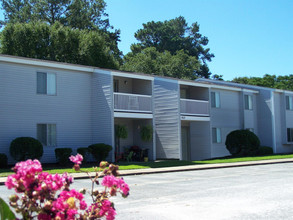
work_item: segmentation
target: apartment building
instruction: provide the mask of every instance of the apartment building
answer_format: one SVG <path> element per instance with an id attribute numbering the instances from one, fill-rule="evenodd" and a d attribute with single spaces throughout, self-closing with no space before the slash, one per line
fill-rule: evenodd
<path id="1" fill-rule="evenodd" d="M 41 161 L 46 163 L 55 162 L 55 156 L 54 149 L 62 147 L 71 147 L 75 153 L 77 148 L 86 147 L 94 143 L 105 143 L 114 147 L 107 160 L 114 161 L 117 150 L 115 138 L 115 125 L 124 125 L 128 132 L 128 137 L 121 140 L 119 152 L 123 152 L 127 148 L 135 145 L 147 150 L 149 160 L 164 159 L 197 160 L 230 155 L 225 146 L 226 135 L 231 131 L 237 129 L 249 129 L 259 136 L 263 145 L 271 146 L 276 153 L 293 151 L 293 92 L 238 85 L 207 80 L 191 81 L 158 76 L 104 69 L 94 67 L 70 64 L 4 55 L 0 55 L 0 153 L 5 153 L 9 159 L 9 163 L 15 163 L 9 154 L 10 142 L 17 137 L 31 136 L 38 139 L 43 143 L 44 151 Z M 140 136 L 140 129 L 147 125 L 151 125 L 153 129 L 153 141 L 143 141 Z"/>
<path id="2" fill-rule="evenodd" d="M 211 84 L 245 89 L 244 98 L 239 100 L 244 100 L 244 104 L 242 108 L 244 111 L 244 121 L 243 128 L 253 130 L 260 139 L 261 145 L 268 146 L 273 148 L 274 153 L 293 153 L 293 108 L 292 104 L 293 98 L 293 92 L 284 90 L 248 85 L 233 83 L 231 82 L 217 81 L 205 79 L 198 79 L 197 81 Z M 246 91 L 247 89 L 253 91 L 252 93 Z"/>

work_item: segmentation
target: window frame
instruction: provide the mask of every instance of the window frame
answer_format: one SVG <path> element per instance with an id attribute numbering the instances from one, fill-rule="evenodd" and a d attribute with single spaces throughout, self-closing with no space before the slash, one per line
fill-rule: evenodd
<path id="1" fill-rule="evenodd" d="M 293 143 L 293 128 L 287 128 L 287 143 Z"/>
<path id="2" fill-rule="evenodd" d="M 52 123 L 38 123 L 37 126 L 37 138 L 43 145 L 44 146 L 53 147 L 57 146 L 57 125 Z M 44 132 L 45 132 L 45 134 L 41 133 Z M 38 129 L 41 128 L 40 130 Z M 41 127 L 42 125 L 42 129 Z"/>
<path id="3" fill-rule="evenodd" d="M 36 78 L 37 78 L 36 91 L 37 94 L 42 95 L 56 96 L 57 94 L 57 78 L 56 73 L 54 73 L 43 71 L 37 71 Z M 43 80 L 45 81 L 42 81 Z"/>
<path id="4" fill-rule="evenodd" d="M 221 128 L 213 127 L 212 130 L 212 143 L 214 144 L 218 144 L 222 143 L 222 133 Z"/>
<path id="5" fill-rule="evenodd" d="M 253 110 L 253 96 L 248 94 L 245 94 L 244 97 L 244 109 L 247 110 Z"/>
<path id="6" fill-rule="evenodd" d="M 285 97 L 286 110 L 288 110 L 293 111 L 293 96 L 287 95 Z"/>
<path id="7" fill-rule="evenodd" d="M 211 94 L 211 107 L 214 108 L 220 108 L 221 106 L 220 92 L 212 91 Z"/>

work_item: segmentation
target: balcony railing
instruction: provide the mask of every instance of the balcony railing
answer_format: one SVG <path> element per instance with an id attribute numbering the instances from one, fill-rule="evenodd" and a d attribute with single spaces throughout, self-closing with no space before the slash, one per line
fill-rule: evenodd
<path id="1" fill-rule="evenodd" d="M 198 100 L 184 99 L 180 99 L 181 109 L 181 114 L 185 115 L 196 116 L 209 116 L 209 102 L 207 101 Z"/>
<path id="2" fill-rule="evenodd" d="M 114 93 L 114 110 L 116 111 L 133 112 L 148 113 L 152 113 L 152 96 L 146 95 L 131 94 L 125 93 Z"/>

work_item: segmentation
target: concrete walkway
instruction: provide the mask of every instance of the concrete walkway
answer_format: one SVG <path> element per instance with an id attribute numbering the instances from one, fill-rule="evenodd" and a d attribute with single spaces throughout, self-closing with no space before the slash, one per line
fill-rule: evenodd
<path id="1" fill-rule="evenodd" d="M 207 164 L 201 164 L 182 166 L 169 167 L 159 168 L 134 169 L 132 170 L 123 170 L 119 171 L 120 175 L 120 176 L 135 175 L 152 174 L 157 173 L 178 172 L 198 170 L 213 169 L 225 168 L 236 167 L 248 166 L 263 165 L 271 164 L 284 163 L 293 163 L 293 159 L 289 158 L 291 159 L 279 159 L 267 160 L 257 161 L 239 162 L 229 163 Z M 85 179 L 89 177 L 86 174 L 82 173 L 72 173 L 69 175 L 71 175 L 76 179 Z M 5 177 L 0 177 L 0 185 L 4 185 L 5 182 L 7 178 Z M 90 175 L 94 176 L 96 174 L 94 173 L 90 173 Z"/>

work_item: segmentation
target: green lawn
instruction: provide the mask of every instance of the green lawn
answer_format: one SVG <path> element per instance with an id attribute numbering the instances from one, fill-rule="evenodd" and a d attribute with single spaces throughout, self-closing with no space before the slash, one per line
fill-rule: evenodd
<path id="1" fill-rule="evenodd" d="M 199 164 L 197 165 L 206 164 L 229 163 L 237 162 L 254 161 L 274 159 L 278 159 L 293 158 L 293 154 L 289 154 L 287 155 L 275 155 L 269 156 L 253 157 L 231 158 L 225 158 L 213 159 L 201 161 L 185 161 L 171 160 L 156 162 L 144 162 L 118 163 L 120 171 L 121 170 L 139 169 L 150 168 L 155 168 L 168 167 L 181 166 L 192 165 Z M 62 172 L 74 173 L 75 171 L 71 168 L 62 168 L 55 166 L 51 166 L 53 165 L 48 166 L 44 165 L 43 169 L 47 172 L 52 173 L 64 173 Z M 3 177 L 8 175 L 12 173 L 10 169 L 0 169 L 0 177 Z M 82 166 L 82 170 L 85 170 L 90 172 L 95 170 L 94 169 L 91 164 L 87 166 Z"/>

